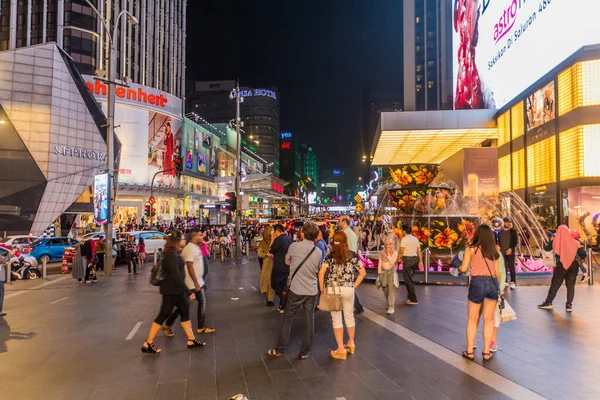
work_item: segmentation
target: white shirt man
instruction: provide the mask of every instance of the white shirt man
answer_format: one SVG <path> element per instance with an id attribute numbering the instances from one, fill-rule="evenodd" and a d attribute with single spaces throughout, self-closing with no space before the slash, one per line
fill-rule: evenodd
<path id="1" fill-rule="evenodd" d="M 199 246 L 196 244 L 190 241 L 184 248 L 181 254 L 182 257 L 186 263 L 185 276 L 185 282 L 188 287 L 196 292 L 198 292 L 204 285 L 203 275 L 204 271 L 204 265 L 203 256 Z M 196 279 L 194 280 L 190 273 L 190 268 Z M 189 263 L 193 263 L 191 268 Z M 196 287 L 196 281 L 197 283 L 199 287 Z"/>
<path id="2" fill-rule="evenodd" d="M 347 237 L 347 242 L 349 250 L 356 253 L 358 250 L 358 237 L 355 232 L 351 229 L 350 224 L 350 220 L 348 216 L 343 216 L 340 220 L 340 226 Z"/>
<path id="3" fill-rule="evenodd" d="M 414 274 L 415 269 L 423 267 L 419 241 L 416 237 L 412 235 L 412 231 L 411 227 L 407 225 L 402 225 L 403 236 L 404 235 L 400 243 L 400 257 L 402 257 L 403 268 L 402 270 L 404 282 L 407 289 L 408 298 L 404 303 L 408 305 L 417 305 L 418 301 L 416 296 Z"/>

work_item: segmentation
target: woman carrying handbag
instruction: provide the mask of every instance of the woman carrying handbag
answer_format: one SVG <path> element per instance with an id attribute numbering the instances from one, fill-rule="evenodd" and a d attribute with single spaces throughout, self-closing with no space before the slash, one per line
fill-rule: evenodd
<path id="1" fill-rule="evenodd" d="M 395 290 L 399 287 L 398 276 L 396 272 L 396 261 L 398 257 L 398 252 L 393 249 L 393 243 L 391 237 L 384 240 L 385 246 L 384 250 L 380 252 L 380 256 L 378 264 L 378 274 L 377 287 L 381 286 L 388 302 L 387 314 L 391 316 L 394 312 L 395 306 Z"/>
<path id="2" fill-rule="evenodd" d="M 319 272 L 319 286 L 323 297 L 334 291 L 341 294 L 342 311 L 331 311 L 332 323 L 338 349 L 331 351 L 331 358 L 346 360 L 347 353 L 354 354 L 356 346 L 354 341 L 355 333 L 354 306 L 354 292 L 364 279 L 366 272 L 357 254 L 349 250 L 345 232 L 336 232 L 333 236 L 333 248 L 331 253 L 325 260 Z M 348 342 L 344 346 L 344 337 L 342 315 L 345 323 L 348 335 Z M 359 274 L 355 281 L 355 273 Z"/>
<path id="3" fill-rule="evenodd" d="M 470 282 L 468 294 L 468 318 L 466 327 L 467 349 L 461 355 L 470 360 L 474 360 L 474 348 L 480 314 L 483 313 L 484 325 L 483 331 L 484 347 L 482 354 L 484 361 L 489 361 L 494 357 L 490 350 L 494 331 L 495 309 L 498 305 L 500 297 L 500 289 L 498 278 L 500 276 L 498 262 L 500 255 L 496 248 L 495 237 L 491 227 L 484 224 L 477 228 L 471 245 L 466 248 L 460 270 L 464 273 L 471 267 Z"/>

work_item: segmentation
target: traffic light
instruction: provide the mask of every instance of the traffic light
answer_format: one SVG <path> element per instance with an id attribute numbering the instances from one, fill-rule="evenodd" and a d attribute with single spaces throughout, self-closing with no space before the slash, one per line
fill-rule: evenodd
<path id="1" fill-rule="evenodd" d="M 156 216 L 156 211 L 155 207 L 147 204 L 147 205 L 144 206 L 144 215 L 147 217 Z"/>
<path id="2" fill-rule="evenodd" d="M 181 173 L 183 169 L 182 158 L 179 156 L 175 156 L 174 159 L 174 169 L 177 177 L 179 178 Z"/>
<path id="3" fill-rule="evenodd" d="M 226 200 L 227 206 L 230 211 L 236 211 L 237 207 L 237 200 L 235 192 L 228 192 L 224 195 L 226 196 Z"/>

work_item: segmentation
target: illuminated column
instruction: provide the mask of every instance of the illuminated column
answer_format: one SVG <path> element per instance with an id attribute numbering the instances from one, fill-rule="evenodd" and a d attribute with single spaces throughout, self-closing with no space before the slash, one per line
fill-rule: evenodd
<path id="1" fill-rule="evenodd" d="M 147 0 L 141 0 L 140 25 L 139 45 L 140 45 L 139 55 L 140 71 L 140 77 L 139 81 L 141 85 L 147 85 L 146 80 L 146 20 L 148 16 L 146 10 Z"/>
<path id="2" fill-rule="evenodd" d="M 26 46 L 31 46 L 31 30 L 32 4 L 32 0 L 27 0 L 27 17 L 26 38 Z"/>
<path id="3" fill-rule="evenodd" d="M 47 37 L 47 11 L 48 13 L 47 6 L 47 1 L 49 0 L 43 0 L 42 21 L 43 26 L 42 27 L 42 43 L 46 43 Z"/>
<path id="4" fill-rule="evenodd" d="M 15 49 L 16 47 L 17 20 L 17 0 L 11 0 L 10 7 L 10 21 L 9 25 L 10 27 L 9 36 L 9 49 Z"/>
<path id="5" fill-rule="evenodd" d="M 63 44 L 64 18 L 64 0 L 58 0 L 57 15 L 57 42 L 58 46 L 62 49 L 63 48 Z"/>

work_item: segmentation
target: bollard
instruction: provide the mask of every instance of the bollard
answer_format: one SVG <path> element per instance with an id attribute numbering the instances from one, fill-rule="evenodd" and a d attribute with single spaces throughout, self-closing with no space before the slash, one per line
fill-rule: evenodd
<path id="1" fill-rule="evenodd" d="M 589 276 L 588 285 L 593 285 L 594 283 L 594 279 L 593 260 L 593 253 L 591 248 L 588 248 L 588 257 L 587 255 L 588 272 Z"/>
<path id="2" fill-rule="evenodd" d="M 430 255 L 428 247 L 427 249 L 425 249 L 424 268 L 424 283 L 428 284 L 428 276 L 430 261 Z"/>
<path id="3" fill-rule="evenodd" d="M 46 279 L 47 275 L 47 264 L 45 256 L 42 262 L 42 279 Z"/>
<path id="4" fill-rule="evenodd" d="M 157 254 L 158 250 L 155 250 L 154 253 L 153 262 L 153 266 L 156 266 L 157 264 Z"/>
<path id="5" fill-rule="evenodd" d="M 5 284 L 11 284 L 12 274 L 12 269 L 11 264 L 9 259 L 9 262 L 6 263 L 4 267 L 6 272 L 5 271 L 6 275 Z"/>

